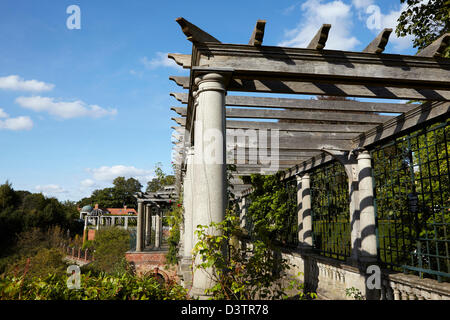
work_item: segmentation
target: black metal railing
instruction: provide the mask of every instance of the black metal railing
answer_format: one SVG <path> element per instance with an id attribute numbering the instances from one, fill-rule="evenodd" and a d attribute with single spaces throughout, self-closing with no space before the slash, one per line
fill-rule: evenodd
<path id="1" fill-rule="evenodd" d="M 344 260 L 350 256 L 351 248 L 349 208 L 348 178 L 343 166 L 337 161 L 333 161 L 310 172 L 311 203 L 313 240 L 313 247 L 318 254 L 340 260 Z"/>
<path id="2" fill-rule="evenodd" d="M 449 281 L 450 277 L 449 235 L 450 221 L 450 182 L 449 157 L 450 149 L 449 138 L 450 130 L 448 120 L 442 123 L 435 124 L 395 139 L 389 143 L 373 148 L 371 152 L 373 159 L 373 173 L 375 186 L 375 205 L 377 218 L 378 252 L 380 261 L 388 268 L 393 270 L 413 273 L 423 277 L 435 278 L 439 281 Z"/>

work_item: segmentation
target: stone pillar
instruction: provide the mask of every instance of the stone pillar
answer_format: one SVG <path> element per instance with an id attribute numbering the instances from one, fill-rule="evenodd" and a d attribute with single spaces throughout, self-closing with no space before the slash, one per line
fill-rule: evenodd
<path id="1" fill-rule="evenodd" d="M 161 238 L 160 240 L 161 230 L 161 218 L 160 216 L 161 212 L 159 208 L 156 210 L 155 221 L 155 243 L 154 247 L 157 249 L 159 249 L 161 244 Z"/>
<path id="2" fill-rule="evenodd" d="M 115 227 L 116 217 L 112 216 L 111 219 L 111 223 L 112 227 Z"/>
<path id="3" fill-rule="evenodd" d="M 189 261 L 185 261 L 190 265 L 190 260 L 192 259 L 193 239 L 193 215 L 194 207 L 193 205 L 194 187 L 192 179 L 193 167 L 194 148 L 190 147 L 187 152 L 187 160 L 186 158 L 187 167 L 183 185 L 184 219 L 184 247 L 183 254 L 184 258 Z"/>
<path id="4" fill-rule="evenodd" d="M 96 230 L 99 230 L 100 220 L 100 216 L 97 216 L 96 219 Z"/>
<path id="5" fill-rule="evenodd" d="M 85 220 L 84 223 L 85 221 L 84 226 L 84 230 L 86 230 L 88 225 L 88 216 L 86 215 L 84 219 Z"/>
<path id="6" fill-rule="evenodd" d="M 245 230 L 246 228 L 247 222 L 248 206 L 247 201 L 248 201 L 245 196 L 242 196 L 240 200 L 240 227 Z"/>
<path id="7" fill-rule="evenodd" d="M 312 248 L 313 244 L 312 233 L 312 218 L 311 201 L 310 178 L 309 173 L 304 174 L 301 179 L 302 191 L 302 227 L 303 247 L 308 248 Z"/>
<path id="8" fill-rule="evenodd" d="M 144 215 L 144 204 L 142 201 L 138 200 L 138 215 L 137 219 L 136 236 L 136 252 L 141 252 L 143 249 L 143 235 Z"/>
<path id="9" fill-rule="evenodd" d="M 360 260 L 366 262 L 377 262 L 377 249 L 376 228 L 374 203 L 373 184 L 373 180 L 371 162 L 371 157 L 369 151 L 364 151 L 358 154 L 358 172 L 359 188 L 358 195 L 359 193 L 360 229 L 361 245 Z"/>
<path id="10" fill-rule="evenodd" d="M 125 230 L 128 230 L 128 218 L 130 217 L 127 216 L 125 217 L 124 218 L 124 226 Z"/>
<path id="11" fill-rule="evenodd" d="M 152 225 L 151 221 L 152 213 L 152 209 L 150 205 L 148 204 L 147 203 L 145 212 L 146 210 L 145 221 L 146 219 L 145 226 L 145 246 L 150 246 L 151 240 L 151 231 Z"/>
<path id="12" fill-rule="evenodd" d="M 303 246 L 303 218 L 302 197 L 302 182 L 301 184 L 302 179 L 301 176 L 297 175 L 296 177 L 297 185 L 297 206 L 298 226 L 298 246 L 301 247 Z"/>
<path id="13" fill-rule="evenodd" d="M 193 218 L 193 226 L 202 225 L 208 225 L 212 222 L 221 222 L 224 218 L 226 206 L 226 182 L 226 150 L 225 101 L 226 88 L 224 76 L 216 73 L 211 73 L 195 78 L 195 83 L 198 87 L 198 91 L 193 93 L 196 98 L 196 107 L 194 129 L 194 146 L 195 150 L 194 161 L 193 183 L 195 192 L 194 200 L 195 206 L 195 212 Z M 191 294 L 201 299 L 205 298 L 205 289 L 210 288 L 215 285 L 210 276 L 212 270 L 205 270 L 194 268 L 193 285 Z M 208 230 L 211 235 L 217 234 L 217 230 Z M 197 240 L 194 234 L 194 247 Z"/>

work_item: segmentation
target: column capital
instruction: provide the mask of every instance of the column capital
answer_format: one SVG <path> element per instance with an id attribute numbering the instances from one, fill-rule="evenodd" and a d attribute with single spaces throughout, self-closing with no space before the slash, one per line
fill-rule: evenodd
<path id="1" fill-rule="evenodd" d="M 302 179 L 303 178 L 299 175 L 296 175 L 296 179 L 297 183 L 300 183 Z"/>
<path id="2" fill-rule="evenodd" d="M 197 94 L 199 94 L 203 92 L 212 90 L 217 91 L 221 91 L 226 92 L 225 83 L 226 80 L 224 75 L 223 75 L 219 73 L 211 72 L 213 73 L 209 73 L 197 76 L 194 81 L 195 85 L 198 87 Z"/>
<path id="3" fill-rule="evenodd" d="M 309 173 L 306 173 L 300 178 L 310 180 L 310 177 Z"/>
<path id="4" fill-rule="evenodd" d="M 357 160 L 367 159 L 371 159 L 372 158 L 370 152 L 368 150 L 364 149 L 358 152 Z"/>

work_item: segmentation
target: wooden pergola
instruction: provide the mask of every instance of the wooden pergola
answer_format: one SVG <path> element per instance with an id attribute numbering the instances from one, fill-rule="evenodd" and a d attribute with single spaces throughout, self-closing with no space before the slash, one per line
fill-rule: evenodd
<path id="1" fill-rule="evenodd" d="M 177 18 L 182 31 L 192 43 L 192 54 L 168 54 L 177 64 L 190 71 L 189 77 L 173 76 L 169 78 L 187 91 L 170 94 L 184 106 L 170 108 L 177 114 L 174 125 L 176 172 L 177 185 L 183 184 L 185 193 L 185 214 L 192 215 L 191 208 L 196 207 L 193 225 L 219 220 L 224 207 L 219 203 L 227 186 L 222 189 L 219 179 L 225 180 L 226 163 L 237 166 L 231 182 L 238 196 L 245 196 L 250 188 L 238 177 L 255 173 L 270 174 L 284 170 L 284 178 L 297 177 L 299 182 L 308 170 L 335 159 L 339 160 L 346 168 L 352 200 L 351 211 L 356 211 L 363 216 L 365 212 L 356 201 L 358 187 L 362 198 L 364 165 L 370 167 L 365 148 L 423 125 L 440 117 L 448 117 L 450 106 L 450 59 L 440 57 L 450 40 L 450 34 L 446 34 L 414 56 L 383 53 L 392 29 L 385 29 L 361 52 L 330 50 L 325 48 L 331 24 L 324 24 L 306 48 L 289 48 L 262 45 L 266 21 L 258 19 L 248 44 L 225 44 L 183 18 Z M 203 163 L 203 168 L 209 168 L 202 177 L 195 173 L 189 173 L 189 164 L 201 160 L 197 155 L 205 138 L 204 132 L 211 129 L 224 133 L 219 148 L 226 149 L 224 164 L 215 166 Z M 233 92 L 305 95 L 379 99 L 416 100 L 421 103 L 367 102 L 348 100 L 287 98 L 237 95 Z M 212 181 L 216 184 L 212 193 L 220 193 L 220 196 L 204 195 Z M 272 169 L 265 160 L 276 160 L 276 166 Z M 358 234 L 352 232 L 352 242 Z M 186 180 L 194 187 L 186 187 Z M 186 225 L 185 231 L 192 232 Z"/>
<path id="2" fill-rule="evenodd" d="M 169 208 L 174 202 L 178 200 L 178 195 L 175 190 L 175 186 L 166 186 L 165 188 L 156 192 L 139 192 L 135 194 L 138 203 L 136 235 L 136 251 L 141 252 L 145 250 L 146 246 L 150 246 L 152 226 L 152 216 L 155 216 L 155 239 L 154 248 L 159 249 L 161 245 L 162 235 L 162 226 L 163 210 Z"/>

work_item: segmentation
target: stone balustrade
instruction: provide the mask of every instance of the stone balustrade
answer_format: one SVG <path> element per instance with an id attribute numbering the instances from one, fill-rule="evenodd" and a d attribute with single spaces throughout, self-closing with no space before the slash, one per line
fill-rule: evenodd
<path id="1" fill-rule="evenodd" d="M 287 260 L 291 267 L 289 271 L 289 276 L 294 277 L 300 272 L 302 274 L 300 280 L 304 282 L 306 290 L 316 292 L 320 298 L 325 299 L 342 300 L 355 299 L 346 295 L 346 289 L 354 288 L 361 292 L 362 296 L 366 297 L 366 274 L 361 270 L 344 262 L 310 253 L 301 253 L 296 250 L 283 252 L 283 258 Z M 439 283 L 435 280 L 429 279 L 421 279 L 417 276 L 391 272 L 386 270 L 382 270 L 381 287 L 380 300 L 450 300 L 450 283 Z"/>

